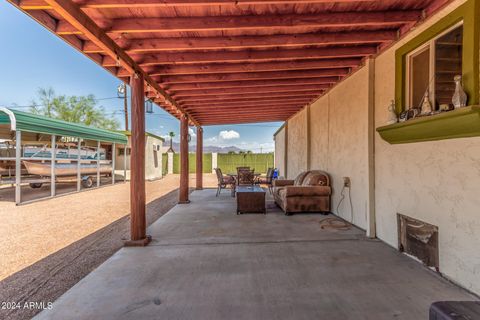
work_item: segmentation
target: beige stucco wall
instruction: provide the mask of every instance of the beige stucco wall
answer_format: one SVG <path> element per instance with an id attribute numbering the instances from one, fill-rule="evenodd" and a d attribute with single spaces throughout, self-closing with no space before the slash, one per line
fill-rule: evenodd
<path id="1" fill-rule="evenodd" d="M 453 2 L 394 46 L 377 57 L 370 71 L 372 86 L 368 86 L 369 66 L 364 67 L 310 106 L 310 168 L 324 169 L 332 175 L 334 191 L 332 198 L 334 212 L 339 200 L 343 175 L 352 178 L 352 200 L 355 224 L 365 229 L 370 205 L 374 205 L 377 237 L 394 247 L 398 247 L 397 222 L 397 212 L 425 221 L 439 227 L 439 247 L 440 269 L 443 275 L 473 292 L 480 294 L 480 252 L 477 247 L 480 243 L 480 157 L 480 138 L 470 138 L 397 145 L 390 145 L 374 132 L 374 142 L 369 144 L 368 131 L 386 124 L 388 107 L 395 94 L 395 51 L 401 46 L 466 1 L 460 0 Z M 296 137 L 289 145 L 288 168 L 297 171 L 306 166 L 305 149 L 307 144 L 305 119 L 306 115 L 303 111 L 288 122 L 289 138 Z M 374 166 L 375 182 L 374 192 L 368 193 L 369 181 L 369 148 L 375 148 Z M 373 125 L 368 126 L 368 106 L 372 106 L 372 98 L 375 107 Z M 349 207 L 341 205 L 338 214 L 349 220 Z M 368 201 L 370 195 L 374 195 L 374 200 Z"/>
<path id="2" fill-rule="evenodd" d="M 362 229 L 367 229 L 367 214 L 369 209 L 368 196 L 368 126 L 367 122 L 368 104 L 368 93 L 367 86 L 369 79 L 369 72 L 368 67 L 364 67 L 345 81 L 341 83 L 329 93 L 311 105 L 310 109 L 311 155 L 311 168 L 325 170 L 331 175 L 333 191 L 332 198 L 332 211 L 347 220 L 352 221 Z M 349 199 L 348 189 L 344 190 L 345 199 L 341 203 L 337 211 L 337 207 L 342 197 L 343 177 L 349 177 L 351 181 L 350 195 L 351 199 L 351 207 Z"/>
<path id="3" fill-rule="evenodd" d="M 391 145 L 382 140 L 377 133 L 375 141 L 376 201 L 377 234 L 379 238 L 397 248 L 397 229 L 396 214 L 399 213 L 414 217 L 435 225 L 439 226 L 440 271 L 449 278 L 476 293 L 480 293 L 480 252 L 478 248 L 480 241 L 480 199 L 479 195 L 480 185 L 480 138 L 459 139 L 396 145 Z M 395 69 L 395 50 L 407 41 L 437 21 L 465 1 L 455 1 L 445 9 L 400 42 L 377 58 L 375 62 L 375 99 L 376 109 L 375 123 L 376 127 L 386 124 L 387 118 L 387 106 L 394 97 L 395 83 L 394 79 Z"/>
<path id="4" fill-rule="evenodd" d="M 274 165 L 279 171 L 279 176 L 284 176 L 285 174 L 285 127 L 281 129 L 275 134 L 274 139 L 275 142 Z"/>
<path id="5" fill-rule="evenodd" d="M 149 180 L 153 180 L 162 178 L 162 151 L 154 151 L 154 145 L 158 145 L 162 146 L 164 142 L 154 137 L 150 136 L 146 136 L 145 149 L 145 179 Z M 121 179 L 123 178 L 124 168 L 124 156 L 119 154 L 117 149 L 116 156 L 116 161 L 115 165 L 116 175 Z M 131 157 L 127 156 L 127 170 L 126 175 L 128 181 L 130 178 L 130 158 Z M 128 148 L 130 148 L 130 137 L 128 137 Z"/>
<path id="6" fill-rule="evenodd" d="M 287 141 L 288 154 L 287 169 L 287 176 L 289 179 L 293 179 L 301 172 L 307 170 L 307 114 L 306 110 L 303 110 L 288 121 L 288 127 L 287 132 L 288 136 Z"/>

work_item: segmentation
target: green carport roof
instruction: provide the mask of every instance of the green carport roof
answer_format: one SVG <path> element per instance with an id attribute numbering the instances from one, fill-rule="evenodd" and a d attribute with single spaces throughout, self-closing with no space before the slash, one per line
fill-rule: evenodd
<path id="1" fill-rule="evenodd" d="M 127 144 L 127 138 L 125 134 L 102 129 L 95 128 L 80 124 L 63 121 L 33 114 L 3 107 L 0 107 L 0 124 L 10 124 L 11 131 L 23 131 L 53 135 L 75 137 L 90 140 L 123 144 Z"/>

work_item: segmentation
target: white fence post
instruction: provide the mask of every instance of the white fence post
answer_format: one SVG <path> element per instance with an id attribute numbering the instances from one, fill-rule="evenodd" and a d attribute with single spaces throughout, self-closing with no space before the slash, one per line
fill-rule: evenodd
<path id="1" fill-rule="evenodd" d="M 218 160 L 218 153 L 214 152 L 216 153 L 212 153 L 212 173 L 215 173 L 215 170 L 213 169 L 217 168 L 218 163 L 217 158 Z"/>
<path id="2" fill-rule="evenodd" d="M 167 155 L 168 155 L 167 160 L 167 173 L 169 174 L 173 174 L 173 163 L 174 153 L 172 152 L 168 152 Z"/>

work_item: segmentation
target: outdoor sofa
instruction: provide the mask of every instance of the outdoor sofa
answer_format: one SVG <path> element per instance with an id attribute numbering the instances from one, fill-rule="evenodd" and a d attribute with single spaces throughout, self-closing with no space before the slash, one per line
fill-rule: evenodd
<path id="1" fill-rule="evenodd" d="M 331 192 L 330 177 L 326 172 L 318 170 L 313 170 L 300 173 L 295 180 L 274 180 L 273 187 L 273 191 L 275 202 L 287 215 L 299 212 L 318 212 L 326 214 L 330 213 L 330 200 Z"/>

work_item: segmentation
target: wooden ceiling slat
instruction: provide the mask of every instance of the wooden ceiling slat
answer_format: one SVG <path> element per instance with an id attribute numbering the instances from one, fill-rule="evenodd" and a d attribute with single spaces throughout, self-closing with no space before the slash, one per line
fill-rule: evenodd
<path id="1" fill-rule="evenodd" d="M 213 37 L 165 38 L 143 39 L 137 39 L 121 41 L 120 44 L 126 51 L 133 54 L 137 53 L 171 51 L 198 50 L 217 50 L 234 49 L 257 48 L 267 48 L 286 47 L 336 45 L 359 44 L 391 42 L 397 39 L 397 32 L 394 30 L 379 30 L 377 31 L 360 31 L 331 33 L 283 34 L 264 36 Z M 86 42 L 84 52 L 102 52 L 102 49 L 91 42 Z"/>
<path id="2" fill-rule="evenodd" d="M 307 49 L 268 50 L 254 51 L 230 51 L 208 52 L 170 53 L 165 53 L 138 55 L 132 55 L 133 59 L 142 66 L 169 65 L 198 64 L 241 62 L 259 62 L 278 61 L 301 60 L 324 59 L 362 57 L 369 56 L 377 53 L 377 47 L 371 45 L 363 46 L 334 47 Z M 115 66 L 116 61 L 110 57 L 106 56 L 102 66 Z"/>
<path id="3" fill-rule="evenodd" d="M 320 94 L 318 90 L 314 90 L 310 91 L 303 91 L 281 92 L 257 93 L 252 97 L 256 98 L 269 97 L 269 98 L 290 97 L 316 97 Z M 222 100 L 222 99 L 231 100 L 238 98 L 242 99 L 249 98 L 245 94 L 241 94 L 237 93 L 238 94 L 233 94 L 229 96 L 224 96 L 220 95 L 214 96 L 183 96 L 176 99 L 179 103 L 190 101 L 205 101 L 205 100 L 209 101 Z"/>
<path id="4" fill-rule="evenodd" d="M 299 70 L 326 69 L 353 67 L 358 67 L 363 60 L 359 58 L 349 58 L 347 59 L 331 59 L 309 60 L 291 61 L 269 62 L 254 63 L 222 64 L 185 65 L 172 65 L 168 66 L 147 68 L 151 75 L 186 75 L 191 74 L 195 75 L 204 74 L 234 73 L 241 72 L 259 72 L 276 71 Z M 124 72 L 122 71 L 117 75 L 122 76 Z"/>
<path id="5" fill-rule="evenodd" d="M 193 0 L 164 0 L 160 1 L 156 0 L 86 0 L 81 6 L 82 8 L 99 9 L 137 8 L 153 8 L 189 6 L 208 6 L 229 5 L 233 6 L 244 5 L 263 5 L 268 4 L 272 5 L 285 4 L 313 4 L 317 3 L 321 4 L 332 3 L 361 2 L 369 2 L 382 1 L 380 0 L 298 0 L 238 0 L 234 1 L 230 0 L 215 0 L 211 1 Z M 30 10 L 51 9 L 53 8 L 42 0 L 21 0 L 19 3 L 20 7 L 25 10 Z"/>
<path id="6" fill-rule="evenodd" d="M 203 111 L 207 110 L 225 109 L 244 108 L 248 109 L 249 108 L 257 108 L 262 110 L 266 110 L 270 108 L 276 108 L 280 107 L 282 108 L 303 106 L 309 102 L 304 100 L 303 102 L 295 101 L 286 102 L 268 103 L 263 104 L 261 103 L 249 102 L 241 104 L 232 103 L 230 104 L 213 104 L 200 106 L 196 105 L 191 105 L 182 106 L 187 110 L 193 109 Z"/>
<path id="7" fill-rule="evenodd" d="M 316 78 L 310 77 L 312 78 L 269 80 L 236 81 L 222 82 L 198 83 L 176 84 L 167 86 L 166 89 L 170 91 L 175 91 L 175 92 L 187 90 L 203 89 L 224 88 L 222 89 L 229 88 L 255 87 L 270 86 L 274 85 L 277 86 L 287 86 L 300 84 L 304 85 L 323 84 L 332 84 L 338 82 L 339 78 L 337 77 L 322 77 Z"/>
<path id="8" fill-rule="evenodd" d="M 176 92 L 170 91 L 172 96 L 177 99 L 186 96 L 195 96 L 224 95 L 248 94 L 269 93 L 273 93 L 282 92 L 282 93 L 294 91 L 294 92 L 305 91 L 316 91 L 320 92 L 331 87 L 327 84 L 322 85 L 296 85 L 281 87 L 276 86 L 254 87 L 250 87 L 235 89 L 206 89 L 192 90 Z"/>
<path id="9" fill-rule="evenodd" d="M 336 12 L 309 14 L 267 15 L 232 16 L 178 17 L 172 18 L 168 17 L 146 18 L 131 18 L 113 19 L 106 31 L 111 33 L 168 32 L 185 32 L 239 30 L 247 30 L 303 27 L 315 27 L 319 28 L 332 27 L 349 27 L 382 26 L 397 25 L 403 23 L 409 23 L 418 21 L 422 14 L 420 10 L 404 10 L 400 11 L 353 12 Z"/>
<path id="10" fill-rule="evenodd" d="M 342 77 L 348 75 L 351 70 L 348 68 L 336 68 L 332 69 L 303 70 L 297 71 L 275 71 L 255 73 L 243 73 L 221 74 L 184 75 L 160 76 L 154 76 L 154 79 L 166 85 L 177 84 L 187 84 L 192 83 L 197 84 L 208 82 L 243 81 L 273 80 L 288 79 L 302 79 L 326 77 Z"/>
<path id="11" fill-rule="evenodd" d="M 228 99 L 222 99 L 203 101 L 187 101 L 182 104 L 182 106 L 196 106 L 203 107 L 201 106 L 221 105 L 248 104 L 256 103 L 261 104 L 281 102 L 295 101 L 296 102 L 307 102 L 311 100 L 311 97 L 307 96 L 300 96 L 298 97 L 295 96 L 291 97 L 258 97 L 234 99 L 226 98 Z"/>

